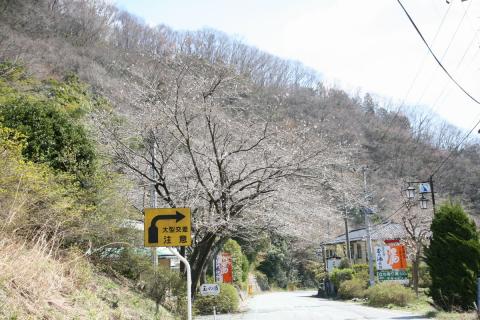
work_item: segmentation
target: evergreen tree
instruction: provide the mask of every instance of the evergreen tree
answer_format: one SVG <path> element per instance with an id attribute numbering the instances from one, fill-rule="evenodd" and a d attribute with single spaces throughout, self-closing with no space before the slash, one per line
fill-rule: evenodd
<path id="1" fill-rule="evenodd" d="M 431 228 L 432 232 L 432 238 L 429 246 L 426 250 L 426 261 L 430 269 L 432 281 L 429 293 L 437 306 L 449 311 L 458 309 L 467 310 L 473 308 L 476 296 L 476 280 L 480 264 L 480 246 L 478 233 L 475 224 L 467 215 L 459 204 L 444 204 L 438 211 L 433 220 Z"/>

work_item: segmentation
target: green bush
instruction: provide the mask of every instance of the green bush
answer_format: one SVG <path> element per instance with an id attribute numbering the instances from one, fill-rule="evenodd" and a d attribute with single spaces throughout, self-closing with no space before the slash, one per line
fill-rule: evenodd
<path id="1" fill-rule="evenodd" d="M 249 268 L 250 270 L 250 265 L 248 259 L 246 255 L 242 255 L 242 282 L 246 282 L 248 278 Z"/>
<path id="2" fill-rule="evenodd" d="M 70 117 L 67 112 L 56 107 L 53 103 L 44 101 L 39 101 L 26 97 L 20 97 L 7 102 L 0 106 L 0 116 L 4 125 L 17 130 L 26 136 L 27 143 L 23 153 L 28 160 L 39 163 L 45 163 L 55 169 L 74 174 L 83 182 L 85 176 L 92 174 L 94 163 L 96 157 L 94 147 L 88 136 L 85 128 L 77 120 Z"/>
<path id="3" fill-rule="evenodd" d="M 383 282 L 367 289 L 366 292 L 366 296 L 368 299 L 368 304 L 374 306 L 383 307 L 392 304 L 399 306 L 405 306 L 413 300 L 415 296 L 414 292 L 410 289 L 406 288 L 402 285 L 397 283 L 393 283 Z"/>
<path id="4" fill-rule="evenodd" d="M 431 224 L 432 238 L 426 252 L 426 262 L 430 269 L 430 275 L 432 281 L 429 292 L 435 304 L 447 311 L 457 309 L 466 310 L 473 309 L 476 297 L 476 284 L 478 272 L 480 268 L 480 247 L 479 236 L 475 224 L 458 204 L 445 204 L 440 207 Z"/>
<path id="5" fill-rule="evenodd" d="M 167 309 L 176 313 L 181 314 L 185 305 L 181 301 L 185 300 L 185 291 L 186 293 L 185 281 L 181 278 L 179 273 L 171 270 L 169 267 L 159 266 L 155 271 L 152 265 L 140 276 L 142 281 L 145 285 L 144 289 L 148 297 L 155 301 L 158 310 L 160 305 L 164 305 Z M 172 303 L 166 303 L 167 298 L 175 298 L 174 301 L 169 301 Z"/>
<path id="6" fill-rule="evenodd" d="M 368 264 L 356 264 L 358 265 L 353 265 L 352 267 L 355 273 L 355 275 L 354 273 L 355 278 L 363 280 L 366 284 L 368 283 L 369 279 L 369 268 Z"/>
<path id="7" fill-rule="evenodd" d="M 255 273 L 255 277 L 258 285 L 262 291 L 266 291 L 270 290 L 270 286 L 268 281 L 268 277 L 263 273 L 258 271 L 256 272 Z"/>
<path id="8" fill-rule="evenodd" d="M 364 298 L 365 296 L 366 286 L 367 288 L 366 282 L 360 279 L 354 278 L 354 279 L 343 281 L 340 285 L 339 289 L 338 290 L 338 295 L 341 299 Z"/>
<path id="9" fill-rule="evenodd" d="M 216 309 L 217 313 L 229 313 L 238 311 L 239 301 L 239 297 L 237 291 L 233 285 L 221 283 L 220 286 L 220 294 L 216 296 L 203 296 L 197 295 L 194 304 L 194 309 L 195 313 L 200 314 L 213 314 L 213 307 L 217 308 Z"/>
<path id="10" fill-rule="evenodd" d="M 347 269 L 351 268 L 351 265 L 350 261 L 346 258 L 342 258 L 338 267 L 340 269 Z"/>
<path id="11" fill-rule="evenodd" d="M 235 240 L 231 239 L 229 239 L 223 247 L 223 251 L 226 252 L 230 253 L 232 258 L 232 269 L 233 279 L 235 283 L 238 283 L 242 281 L 243 275 L 243 268 L 242 270 L 243 262 L 243 254 L 240 246 Z"/>
<path id="12" fill-rule="evenodd" d="M 353 279 L 354 275 L 354 270 L 352 269 L 346 268 L 348 269 L 334 269 L 330 277 L 332 282 L 335 286 L 335 288 L 339 288 L 341 283 L 345 281 Z"/>
<path id="13" fill-rule="evenodd" d="M 150 258 L 146 255 L 142 253 L 138 253 L 136 249 L 130 248 L 115 248 L 112 252 L 112 257 L 106 260 L 111 268 L 125 277 L 134 280 L 140 280 L 140 276 L 148 271 L 151 267 L 151 262 Z"/>
<path id="14" fill-rule="evenodd" d="M 419 270 L 419 287 L 422 288 L 427 288 L 431 286 L 432 280 L 430 276 L 429 266 L 424 263 L 420 263 Z"/>

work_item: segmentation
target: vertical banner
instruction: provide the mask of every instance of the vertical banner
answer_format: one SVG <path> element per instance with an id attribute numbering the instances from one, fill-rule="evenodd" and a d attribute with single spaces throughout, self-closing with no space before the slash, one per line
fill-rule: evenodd
<path id="1" fill-rule="evenodd" d="M 229 283 L 233 283 L 233 271 L 232 258 L 230 253 L 219 253 L 216 258 L 215 269 L 216 281 L 218 282 Z"/>
<path id="2" fill-rule="evenodd" d="M 389 246 L 376 246 L 375 249 L 376 256 L 377 270 L 403 270 L 407 268 L 406 253 L 404 245 L 391 245 Z"/>
<path id="3" fill-rule="evenodd" d="M 221 254 L 218 254 L 215 259 L 215 280 L 216 282 L 221 283 L 223 279 L 222 270 L 222 261 Z"/>
<path id="4" fill-rule="evenodd" d="M 387 263 L 391 266 L 393 270 L 403 270 L 407 268 L 406 253 L 405 246 L 403 245 L 396 245 L 394 246 L 389 246 L 387 261 Z"/>

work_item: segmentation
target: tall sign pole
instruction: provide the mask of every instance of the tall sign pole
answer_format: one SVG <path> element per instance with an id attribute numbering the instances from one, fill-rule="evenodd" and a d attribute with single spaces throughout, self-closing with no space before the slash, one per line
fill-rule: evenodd
<path id="1" fill-rule="evenodd" d="M 429 178 L 429 181 L 431 189 L 431 194 L 432 202 L 433 212 L 434 216 L 436 212 L 435 203 L 434 187 L 433 180 L 433 176 L 432 174 Z"/>
<path id="2" fill-rule="evenodd" d="M 171 253 L 178 257 L 185 266 L 187 273 L 187 294 L 188 320 L 192 319 L 191 307 L 192 303 L 191 286 L 192 282 L 191 275 L 191 268 L 187 259 L 178 253 L 178 251 L 170 247 L 192 246 L 191 227 L 191 212 L 190 208 L 146 208 L 144 211 L 144 246 L 147 247 L 168 247 Z"/>
<path id="3" fill-rule="evenodd" d="M 366 227 L 366 232 L 367 240 L 366 238 L 367 246 L 367 254 L 369 266 L 369 280 L 370 286 L 374 286 L 375 282 L 374 268 L 373 263 L 372 247 L 371 243 L 370 228 L 370 219 L 368 215 L 367 210 L 364 210 L 365 223 Z M 369 198 L 367 192 L 367 183 L 366 172 L 367 168 L 363 167 L 364 187 L 364 191 L 367 202 L 369 203 Z"/>
<path id="4" fill-rule="evenodd" d="M 158 260 L 157 247 L 162 246 L 169 247 L 170 252 L 179 258 L 181 262 L 185 265 L 187 273 L 187 319 L 192 320 L 192 296 L 191 292 L 192 288 L 191 269 L 190 265 L 187 259 L 171 248 L 175 246 L 185 247 L 191 245 L 191 212 L 190 208 L 157 208 L 157 194 L 154 181 L 156 181 L 155 160 L 155 143 L 152 132 L 151 167 L 151 177 L 152 181 L 151 196 L 151 208 L 144 208 L 144 247 L 151 247 L 152 253 L 152 259 L 155 272 L 157 272 L 158 264 Z"/>
<path id="5" fill-rule="evenodd" d="M 192 320 L 192 300 L 191 289 L 192 285 L 191 272 L 191 268 L 189 263 L 188 260 L 176 251 L 169 247 L 170 252 L 172 253 L 180 259 L 184 264 L 186 268 L 187 276 L 187 318 L 188 320 Z"/>
<path id="6" fill-rule="evenodd" d="M 344 221 L 345 225 L 346 245 L 346 251 L 348 258 L 349 265 L 353 264 L 352 263 L 352 257 L 350 243 L 349 233 L 348 222 L 347 212 L 346 197 L 344 193 L 343 197 L 344 209 Z"/>
<path id="7" fill-rule="evenodd" d="M 151 160 L 152 158 L 151 171 L 151 177 L 154 182 L 156 178 L 155 165 L 155 142 L 153 138 L 153 133 L 152 135 L 152 150 L 151 148 L 152 155 Z M 151 192 L 151 205 L 152 209 L 157 207 L 157 195 L 155 185 L 156 184 L 152 183 Z M 151 248 L 152 258 L 152 262 L 155 269 L 155 271 L 158 266 L 158 255 L 156 246 Z"/>

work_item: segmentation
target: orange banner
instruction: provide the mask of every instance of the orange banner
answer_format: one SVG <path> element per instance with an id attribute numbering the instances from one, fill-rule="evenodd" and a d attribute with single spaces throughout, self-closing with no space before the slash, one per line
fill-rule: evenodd
<path id="1" fill-rule="evenodd" d="M 393 246 L 389 246 L 389 248 L 387 252 L 387 263 L 391 266 L 393 270 L 402 270 L 407 268 L 407 263 L 405 247 L 404 245 L 397 245 Z"/>

